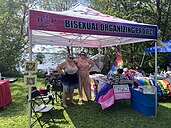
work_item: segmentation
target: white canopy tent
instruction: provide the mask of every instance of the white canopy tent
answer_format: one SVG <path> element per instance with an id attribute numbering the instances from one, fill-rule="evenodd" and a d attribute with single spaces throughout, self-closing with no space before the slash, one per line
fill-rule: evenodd
<path id="1" fill-rule="evenodd" d="M 156 25 L 152 25 L 134 22 L 135 21 L 130 21 L 119 18 L 101 13 L 90 8 L 84 6 L 80 4 L 71 9 L 66 11 L 61 12 L 57 12 L 40 10 L 29 10 L 29 31 L 30 49 L 29 56 L 31 62 L 32 58 L 32 44 L 51 45 L 61 46 L 84 47 L 100 48 L 101 47 L 109 47 L 111 46 L 125 44 L 141 42 L 150 41 L 156 40 L 157 38 L 158 27 Z M 29 87 L 29 99 L 31 99 L 31 90 Z M 156 67 L 157 65 L 157 56 L 156 58 Z M 155 69 L 157 73 L 157 68 L 155 68 Z M 29 123 L 30 125 L 30 120 Z"/>
<path id="2" fill-rule="evenodd" d="M 29 26 L 32 31 L 32 44 L 51 45 L 63 46 L 84 47 L 106 47 L 123 44 L 135 43 L 140 42 L 151 41 L 157 38 L 157 26 L 155 25 L 144 24 L 126 20 L 112 16 L 106 15 L 80 4 L 69 10 L 61 12 L 46 11 L 42 10 L 43 11 L 37 10 L 30 10 L 30 22 Z"/>

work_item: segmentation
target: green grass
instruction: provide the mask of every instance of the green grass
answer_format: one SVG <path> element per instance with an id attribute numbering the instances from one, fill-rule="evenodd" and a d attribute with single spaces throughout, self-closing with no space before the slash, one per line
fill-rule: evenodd
<path id="1" fill-rule="evenodd" d="M 69 103 L 69 100 L 68 103 L 68 107 L 67 109 L 63 109 L 60 104 L 61 103 L 55 103 L 55 107 L 54 116 L 56 123 L 54 126 L 53 122 L 49 122 L 51 123 L 45 125 L 45 127 L 50 128 L 170 128 L 171 110 L 171 99 L 170 101 L 159 103 L 158 112 L 158 113 L 157 117 L 151 117 L 145 116 L 131 109 L 129 101 L 123 102 L 124 101 L 119 101 L 115 102 L 115 104 L 109 108 L 105 110 L 101 109 L 100 105 L 94 102 L 91 103 L 85 102 L 81 104 L 78 104 L 74 106 Z M 17 82 L 10 84 L 11 88 L 11 92 L 13 101 L 11 105 L 7 105 L 4 109 L 0 108 L 0 128 L 27 128 L 28 126 L 27 125 L 28 105 L 26 101 L 26 96 L 27 90 L 28 89 L 24 88 L 23 79 L 19 79 Z M 43 79 L 39 79 L 38 82 L 38 87 L 44 87 L 44 83 Z M 77 90 L 75 90 L 75 94 L 74 98 L 76 102 L 78 98 L 77 94 Z M 40 128 L 38 122 L 34 128 Z"/>

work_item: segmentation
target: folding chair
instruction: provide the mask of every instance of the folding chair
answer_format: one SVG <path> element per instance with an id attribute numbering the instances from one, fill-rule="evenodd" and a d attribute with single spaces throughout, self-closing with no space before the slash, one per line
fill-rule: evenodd
<path id="1" fill-rule="evenodd" d="M 54 108 L 54 106 L 46 103 L 38 90 L 33 90 L 31 93 L 31 102 L 30 100 L 31 104 L 32 114 L 32 119 L 33 117 L 34 121 L 33 120 L 30 127 L 33 127 L 37 121 L 38 121 L 41 127 L 42 128 L 43 128 L 44 125 L 52 119 L 53 123 L 55 124 L 54 118 L 53 117 L 52 112 Z M 46 114 L 47 116 L 48 117 L 44 120 L 43 120 L 44 122 L 41 121 L 43 117 L 45 117 Z"/>
<path id="2" fill-rule="evenodd" d="M 52 93 L 50 93 L 50 85 L 47 85 L 46 88 L 41 88 L 37 89 L 36 87 L 32 87 L 32 92 L 34 90 L 38 90 L 39 91 L 41 95 L 44 100 L 45 102 L 46 100 L 46 104 L 49 104 L 51 101 L 53 106 L 54 104 L 54 98 Z"/>

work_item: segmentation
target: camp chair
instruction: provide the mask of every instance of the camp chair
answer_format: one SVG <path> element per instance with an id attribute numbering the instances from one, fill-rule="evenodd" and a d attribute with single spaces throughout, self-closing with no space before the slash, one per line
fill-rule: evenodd
<path id="1" fill-rule="evenodd" d="M 58 74 L 51 74 L 54 76 L 50 79 L 45 78 L 45 82 L 46 80 L 45 84 L 47 85 L 45 85 L 47 89 L 48 89 L 50 93 L 52 93 L 53 98 L 55 98 L 57 103 L 59 101 L 57 99 L 59 98 L 61 102 L 62 100 L 62 98 L 63 86 L 60 79 L 60 75 Z"/>
<path id="2" fill-rule="evenodd" d="M 54 121 L 52 113 L 54 106 L 50 104 L 47 104 L 44 100 L 44 99 L 38 90 L 33 90 L 31 93 L 31 99 L 30 103 L 31 102 L 32 118 L 33 119 L 35 120 L 32 122 L 30 127 L 33 127 L 37 121 L 38 121 L 41 127 L 42 128 L 43 128 L 44 125 L 52 119 L 52 120 L 55 125 L 55 121 Z M 44 118 L 46 114 L 47 116 L 48 117 L 44 119 L 43 116 Z M 44 120 L 44 122 L 41 121 L 42 117 Z"/>

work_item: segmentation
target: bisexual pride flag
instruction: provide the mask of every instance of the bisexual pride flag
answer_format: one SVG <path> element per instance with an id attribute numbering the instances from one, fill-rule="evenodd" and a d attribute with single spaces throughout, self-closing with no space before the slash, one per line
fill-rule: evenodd
<path id="1" fill-rule="evenodd" d="M 114 104 L 114 90 L 112 85 L 107 83 L 102 83 L 105 84 L 101 86 L 103 86 L 99 91 L 95 98 L 95 101 L 101 105 L 102 109 L 105 109 L 109 107 Z"/>

